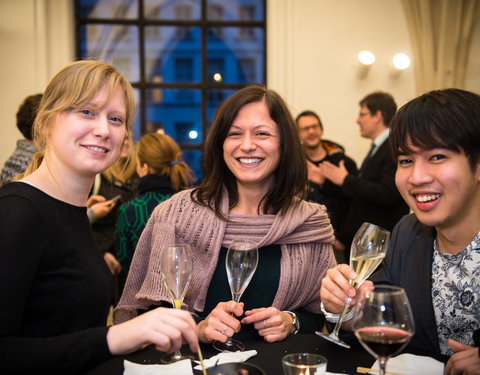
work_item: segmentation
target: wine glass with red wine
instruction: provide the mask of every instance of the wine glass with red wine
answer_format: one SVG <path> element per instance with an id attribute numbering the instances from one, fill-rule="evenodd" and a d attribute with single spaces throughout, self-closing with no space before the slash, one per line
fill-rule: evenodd
<path id="1" fill-rule="evenodd" d="M 373 290 L 362 289 L 355 307 L 355 317 L 353 321 L 353 327 L 355 335 L 366 350 L 378 360 L 379 364 L 380 375 L 384 375 L 388 358 L 397 354 L 408 344 L 415 331 L 413 318 L 409 302 L 405 292 L 402 288 L 393 286 L 383 285 L 379 285 Z"/>

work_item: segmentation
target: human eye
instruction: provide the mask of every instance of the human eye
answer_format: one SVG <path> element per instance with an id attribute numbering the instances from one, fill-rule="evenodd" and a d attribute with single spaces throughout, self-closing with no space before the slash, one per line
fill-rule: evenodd
<path id="1" fill-rule="evenodd" d="M 257 131 L 256 134 L 258 136 L 271 136 L 271 133 L 267 131 L 263 130 L 261 131 Z"/>
<path id="2" fill-rule="evenodd" d="M 230 129 L 228 133 L 227 134 L 228 137 L 237 137 L 241 136 L 241 132 L 238 130 Z"/>
<path id="3" fill-rule="evenodd" d="M 412 163 L 412 160 L 406 156 L 401 156 L 397 157 L 397 162 L 398 166 L 406 167 Z"/>
<path id="4" fill-rule="evenodd" d="M 85 109 L 79 109 L 78 111 L 81 115 L 90 117 L 94 116 L 94 114 L 91 110 L 87 109 L 83 108 Z"/>
<path id="5" fill-rule="evenodd" d="M 435 162 L 443 160 L 447 158 L 447 156 L 443 154 L 435 154 L 431 156 L 430 159 L 431 160 Z"/>
<path id="6" fill-rule="evenodd" d="M 123 125 L 124 123 L 124 121 L 122 117 L 114 115 L 113 115 L 109 117 L 109 121 L 113 123 L 114 124 L 119 125 Z"/>

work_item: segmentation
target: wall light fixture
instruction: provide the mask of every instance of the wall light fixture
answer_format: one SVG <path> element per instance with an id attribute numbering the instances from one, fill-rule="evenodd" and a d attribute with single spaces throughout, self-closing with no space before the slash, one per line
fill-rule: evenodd
<path id="1" fill-rule="evenodd" d="M 390 76 L 394 78 L 399 76 L 402 71 L 408 68 L 411 64 L 411 60 L 409 56 L 407 54 L 403 53 L 398 53 L 396 54 L 395 54 L 392 60 L 392 64 L 390 67 Z"/>
<path id="2" fill-rule="evenodd" d="M 364 79 L 367 75 L 371 65 L 375 62 L 376 59 L 374 54 L 372 52 L 368 51 L 365 50 L 360 52 L 357 57 L 358 61 L 357 76 L 360 79 Z"/>

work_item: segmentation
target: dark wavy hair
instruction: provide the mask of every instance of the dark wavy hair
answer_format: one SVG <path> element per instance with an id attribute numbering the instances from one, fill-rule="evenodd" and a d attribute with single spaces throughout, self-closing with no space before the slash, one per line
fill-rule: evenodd
<path id="1" fill-rule="evenodd" d="M 280 95 L 273 91 L 257 85 L 244 87 L 225 100 L 216 112 L 204 144 L 204 159 L 205 173 L 201 184 L 191 192 L 191 196 L 196 202 L 213 210 L 218 217 L 225 220 L 225 215 L 219 210 L 224 187 L 228 193 L 230 209 L 238 203 L 238 194 L 236 178 L 226 165 L 223 155 L 223 145 L 229 130 L 240 109 L 250 103 L 264 101 L 268 109 L 270 117 L 277 124 L 280 137 L 280 163 L 274 174 L 275 182 L 259 204 L 258 213 L 277 213 L 284 214 L 292 204 L 298 204 L 304 195 L 307 183 L 307 176 L 306 159 L 297 132 L 296 126 L 287 105 Z"/>
<path id="2" fill-rule="evenodd" d="M 39 93 L 40 94 L 31 95 L 25 98 L 21 105 L 20 105 L 16 114 L 17 123 L 17 127 L 25 138 L 28 140 L 33 140 L 33 127 L 34 123 L 43 94 Z"/>
<path id="3" fill-rule="evenodd" d="M 366 106 L 372 116 L 378 111 L 382 112 L 383 121 L 385 126 L 389 127 L 392 119 L 396 112 L 397 108 L 396 103 L 391 95 L 387 93 L 383 92 L 374 92 L 364 97 L 359 103 L 360 106 Z"/>
<path id="4" fill-rule="evenodd" d="M 392 153 L 395 158 L 402 154 L 412 152 L 411 145 L 427 150 L 437 148 L 443 148 L 459 153 L 463 151 L 468 158 L 470 167 L 474 172 L 480 159 L 480 95 L 460 89 L 450 88 L 448 89 L 431 91 L 416 98 L 401 107 L 392 121 L 389 139 Z"/>

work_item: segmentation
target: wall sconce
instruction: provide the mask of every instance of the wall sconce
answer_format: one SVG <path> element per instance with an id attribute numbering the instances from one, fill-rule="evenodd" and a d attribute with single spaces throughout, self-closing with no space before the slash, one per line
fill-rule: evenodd
<path id="1" fill-rule="evenodd" d="M 407 69 L 411 64 L 411 62 L 410 58 L 407 54 L 403 53 L 398 53 L 393 57 L 392 62 L 390 66 L 390 75 L 393 79 L 399 76 L 403 70 Z"/>
<path id="2" fill-rule="evenodd" d="M 375 62 L 376 59 L 374 54 L 372 52 L 368 51 L 362 51 L 358 54 L 357 58 L 358 60 L 357 77 L 360 79 L 364 79 L 367 75 L 371 65 Z"/>

